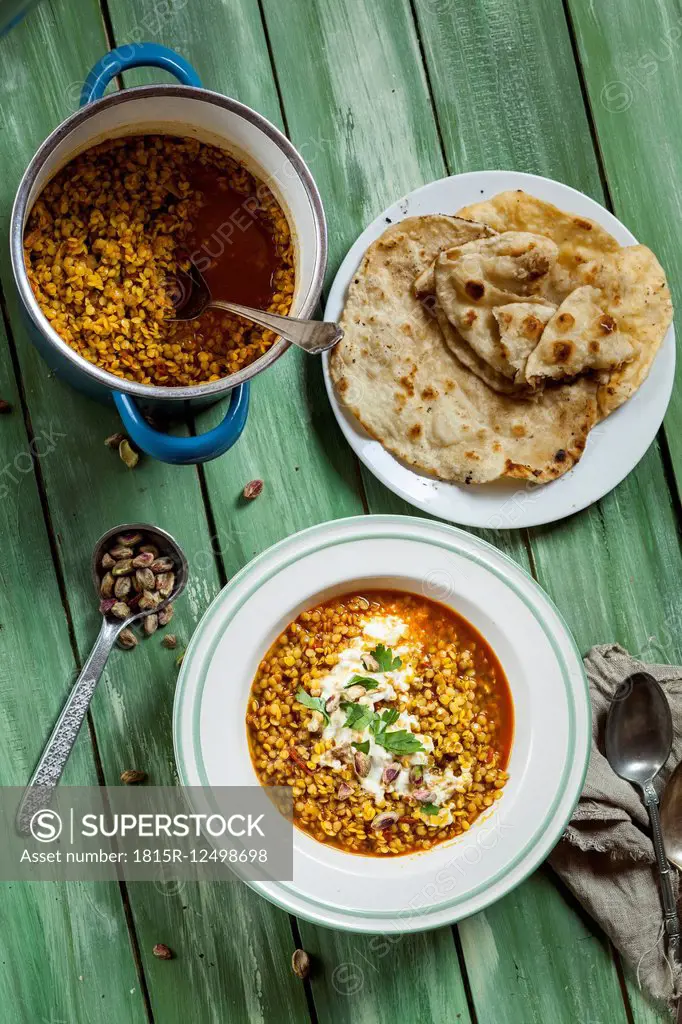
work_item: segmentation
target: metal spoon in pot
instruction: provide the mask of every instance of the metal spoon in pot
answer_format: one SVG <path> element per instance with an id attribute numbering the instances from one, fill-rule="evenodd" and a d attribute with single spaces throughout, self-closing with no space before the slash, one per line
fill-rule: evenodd
<path id="1" fill-rule="evenodd" d="M 329 350 L 341 340 L 344 331 L 335 323 L 301 319 L 278 315 L 234 303 L 213 299 L 208 284 L 194 262 L 190 260 L 190 270 L 177 276 L 171 295 L 175 309 L 174 321 L 187 321 L 196 319 L 209 308 L 225 310 L 245 318 L 271 331 L 310 354 L 316 354 Z"/>
<path id="2" fill-rule="evenodd" d="M 607 717 L 605 739 L 607 759 L 615 772 L 641 789 L 650 818 L 654 848 L 658 866 L 669 952 L 679 961 L 680 927 L 671 882 L 671 871 L 662 837 L 657 794 L 653 782 L 668 758 L 672 747 L 673 731 L 672 716 L 668 702 L 660 685 L 648 673 L 638 672 L 627 678 L 614 695 Z"/>
<path id="3" fill-rule="evenodd" d="M 147 609 L 135 612 L 122 620 L 103 614 L 99 635 L 65 703 L 22 798 L 17 816 L 17 824 L 20 832 L 26 832 L 34 811 L 45 806 L 49 799 L 49 791 L 54 789 L 60 780 L 112 648 L 122 630 L 150 614 Z M 158 549 L 159 555 L 168 557 L 173 561 L 175 578 L 172 593 L 153 609 L 154 613 L 161 611 L 181 594 L 187 582 L 189 571 L 187 560 L 181 547 L 169 533 L 150 524 L 133 523 L 118 526 L 104 533 L 95 546 L 92 557 L 91 570 L 98 602 L 100 598 L 100 578 L 102 559 L 117 535 L 141 533 Z"/>

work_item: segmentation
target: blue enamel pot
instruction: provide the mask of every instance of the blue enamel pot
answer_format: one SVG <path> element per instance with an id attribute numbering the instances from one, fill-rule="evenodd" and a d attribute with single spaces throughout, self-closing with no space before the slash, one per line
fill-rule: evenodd
<path id="1" fill-rule="evenodd" d="M 27 277 L 23 255 L 23 234 L 30 211 L 49 180 L 76 155 L 106 139 L 149 132 L 192 137 L 224 148 L 242 160 L 273 191 L 289 219 L 296 251 L 296 283 L 291 315 L 310 318 L 320 297 L 326 264 L 327 240 L 324 212 L 318 190 L 301 155 L 274 125 L 245 105 L 202 88 L 196 72 L 181 56 L 160 45 L 144 43 L 124 46 L 105 55 L 90 72 L 83 87 L 80 109 L 56 128 L 39 149 L 27 169 L 17 191 L 10 224 L 10 249 L 14 276 L 34 344 L 58 375 L 91 397 L 115 403 L 127 434 L 140 449 L 162 461 L 178 464 L 202 463 L 223 454 L 237 441 L 245 425 L 249 406 L 249 381 L 279 358 L 290 347 L 280 337 L 262 357 L 237 373 L 217 381 L 193 387 L 157 387 L 123 380 L 88 362 L 61 339 L 40 310 Z M 150 427 L 143 414 L 158 411 L 180 420 L 189 408 L 203 408 L 229 396 L 225 417 L 215 429 L 195 437 L 175 437 Z M 172 73 L 181 84 L 131 88 L 103 96 L 108 83 L 121 72 L 139 66 L 156 66 Z"/>

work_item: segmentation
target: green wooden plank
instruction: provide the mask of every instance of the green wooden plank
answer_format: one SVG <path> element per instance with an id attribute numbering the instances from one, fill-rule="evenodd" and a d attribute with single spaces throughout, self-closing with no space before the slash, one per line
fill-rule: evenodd
<path id="1" fill-rule="evenodd" d="M 418 0 L 417 8 L 450 168 L 455 171 L 508 166 L 559 178 L 603 202 L 598 166 L 591 141 L 562 3 L 502 5 L 491 0 L 481 0 L 466 9 L 475 13 L 470 23 L 462 18 L 464 3 L 442 4 Z M 583 650 L 595 642 L 616 638 L 635 651 L 645 651 L 650 638 L 670 617 L 679 589 L 680 559 L 676 522 L 658 449 L 655 444 L 635 472 L 597 507 L 566 522 L 532 532 L 532 546 L 538 578 L 558 604 Z M 630 991 L 634 1012 L 646 1015 L 650 1012 L 638 993 Z M 585 579 L 590 579 L 589 601 L 585 599 Z"/>
<path id="2" fill-rule="evenodd" d="M 337 1024 L 393 1024 L 397 1021 L 407 1024 L 466 1024 L 471 1020 L 464 991 L 456 982 L 458 963 L 451 930 L 447 928 L 415 935 L 359 935 L 302 925 L 303 943 L 314 959 L 313 989 L 319 1021 Z"/>
<path id="3" fill-rule="evenodd" d="M 255 384 L 252 417 L 243 440 L 227 457 L 234 469 L 226 471 L 226 458 L 205 467 L 208 490 L 218 525 L 226 523 L 224 510 L 230 510 L 230 544 L 220 544 L 227 571 L 231 575 L 253 554 L 286 535 L 319 521 L 362 512 L 356 464 L 342 439 L 325 397 L 319 362 L 292 351 Z M 300 923 L 304 944 L 316 957 L 316 969 L 312 983 L 319 1020 L 370 1019 L 446 1019 L 445 1007 L 455 1007 L 463 1022 L 469 1019 L 451 936 L 447 930 L 432 937 L 405 938 L 382 960 L 375 954 L 372 937 L 352 937 L 352 949 L 377 965 L 363 975 L 362 992 L 337 991 L 349 956 L 349 937 Z M 224 48 L 215 32 L 209 40 L 188 21 L 181 30 L 175 22 L 159 40 L 176 47 L 197 66 L 205 85 L 249 103 L 281 125 L 280 111 L 273 109 L 274 79 L 266 86 L 263 68 L 268 59 L 265 37 L 250 33 L 249 61 L 223 59 Z M 320 162 L 329 159 L 332 138 L 325 123 L 312 125 L 309 133 L 296 139 L 315 175 Z M 123 41 L 132 27 L 130 7 L 115 0 L 110 9 L 117 38 Z M 243 483 L 256 476 L 266 480 L 263 496 L 248 506 L 238 506 L 237 498 Z M 237 35 L 243 38 L 245 17 L 255 26 L 257 5 L 243 2 L 239 9 Z M 220 3 L 204 4 L 212 25 L 224 15 Z M 336 223 L 330 222 L 330 244 L 339 253 Z M 421 983 L 422 963 L 429 963 L 428 986 Z M 399 29 L 392 39 L 400 42 Z"/>
<path id="4" fill-rule="evenodd" d="M 101 442 L 118 426 L 114 413 L 79 396 L 51 377 L 21 328 L 5 255 L 2 268 L 33 425 L 40 433 L 56 416 L 64 434 L 58 455 L 42 465 L 81 658 L 94 640 L 98 618 L 90 592 L 87 565 L 92 544 L 103 529 L 122 519 L 148 519 L 170 529 L 186 547 L 194 575 L 174 621 L 175 632 L 185 641 L 219 585 L 197 474 L 193 468 L 171 468 L 146 460 L 132 473 Z M 305 993 L 289 967 L 293 941 L 288 918 L 236 883 L 209 886 L 132 884 L 129 888 L 131 909 L 137 929 L 155 1020 L 166 1022 L 194 1019 L 206 1021 L 308 1020 Z M 7 79 L 22 85 L 3 102 L 4 128 L 1 156 L 0 217 L 6 229 L 10 200 L 23 167 L 40 141 L 73 106 L 77 83 L 106 48 L 97 4 L 77 9 L 63 1 L 52 10 L 45 5 L 3 44 L 3 68 Z M 176 673 L 174 653 L 163 649 L 158 636 L 134 652 L 114 652 L 92 708 L 107 782 L 117 783 L 122 768 L 143 767 L 155 783 L 170 783 L 174 778 L 171 732 L 171 712 Z M 171 963 L 154 959 L 150 949 L 161 940 L 178 953 Z M 220 536 L 228 546 L 233 503 L 226 507 Z M 69 52 L 57 58 L 54 39 L 69 38 Z M 84 941 L 88 939 L 89 917 L 84 913 L 80 925 Z M 47 66 L 53 86 L 46 92 L 44 74 L 36 70 Z M 34 633 L 25 629 L 22 640 L 28 645 Z M 69 1020 L 104 1019 L 71 1014 Z M 36 750 L 45 732 L 37 729 Z M 229 461 L 222 460 L 223 472 L 230 472 Z M 93 951 L 98 936 L 93 926 Z"/>
<path id="5" fill-rule="evenodd" d="M 675 184 L 680 144 L 671 126 L 670 111 L 678 109 L 681 95 L 679 62 L 682 27 L 679 5 L 672 0 L 645 3 L 640 0 L 622 6 L 606 0 L 598 5 L 572 0 L 568 3 L 582 64 L 582 69 L 614 211 L 642 242 L 652 247 L 667 270 L 674 299 L 679 302 L 682 282 L 678 265 L 678 232 L 680 200 Z M 648 658 L 674 662 L 680 658 L 680 643 L 676 628 L 679 590 L 665 588 L 666 614 L 653 616 L 637 586 L 636 645 Z M 674 391 L 665 421 L 665 434 L 679 493 L 682 467 L 681 429 L 682 405 L 678 391 Z M 633 1005 L 634 1024 L 646 1024 L 660 1017 L 638 994 L 636 980 L 627 973 L 626 978 Z M 638 510 L 650 512 L 663 494 L 661 474 L 651 473 L 647 491 L 643 487 Z M 656 528 L 648 534 L 652 560 L 667 560 L 669 553 L 657 550 L 665 542 Z M 632 509 L 623 501 L 612 514 L 632 517 Z M 630 566 L 629 581 L 636 580 L 636 567 Z M 615 549 L 615 556 L 622 561 L 625 552 Z"/>
<path id="6" fill-rule="evenodd" d="M 626 6 L 610 0 L 594 4 L 579 0 L 570 0 L 567 6 L 572 17 L 592 113 L 615 214 L 627 224 L 640 241 L 652 247 L 665 268 L 678 307 L 682 296 L 682 277 L 679 266 L 679 225 L 682 206 L 677 182 L 682 146 L 670 114 L 680 108 L 682 83 L 679 72 L 682 47 L 682 17 L 677 0 L 631 0 Z M 666 436 L 679 489 L 682 478 L 682 400 L 678 389 L 674 391 L 665 421 Z"/>
<path id="7" fill-rule="evenodd" d="M 43 518 L 31 451 L 42 469 L 61 460 L 66 427 L 57 409 L 36 433 L 32 449 L 25 427 L 4 326 L 0 319 L 0 395 L 13 404 L 13 413 L 0 417 L 0 699 L 0 782 L 4 787 L 25 785 L 74 677 L 75 667 L 66 621 Z M 0 1002 L 3 1019 L 21 1024 L 34 1024 L 38 1021 L 116 1021 L 143 1024 L 147 1019 L 118 885 L 111 883 L 42 883 L 0 884 Z M 91 740 L 86 726 L 77 744 L 63 781 L 70 785 L 97 785 L 97 778 Z M 13 59 L 9 41 L 0 41 L 0 59 L 5 67 Z"/>
<path id="8" fill-rule="evenodd" d="M 324 196 L 335 201 L 335 263 L 367 221 L 400 193 L 444 172 L 434 131 L 426 143 L 431 120 L 414 37 L 403 28 L 400 48 L 391 47 L 394 20 L 408 17 L 402 5 L 374 4 L 370 12 L 352 4 L 298 3 L 282 7 L 267 0 L 264 6 L 287 116 L 294 141 L 307 135 L 330 108 L 344 114 L 333 122 L 335 145 L 315 171 Z M 483 160 L 490 166 L 513 166 L 567 177 L 570 167 L 579 186 L 598 194 L 598 176 L 561 9 L 547 5 L 516 4 L 502 16 L 500 5 L 427 2 L 416 6 L 422 18 L 423 37 L 450 170 L 471 170 Z M 492 981 L 474 955 L 473 927 L 465 923 L 460 930 L 480 1019 L 519 1020 L 522 987 L 517 985 L 518 1000 L 505 997 L 516 975 L 515 959 L 532 987 L 535 963 L 545 965 L 533 993 L 523 990 L 527 1014 L 541 1014 L 549 994 L 559 1020 L 571 1021 L 582 1004 L 585 967 L 595 980 L 590 990 L 592 1014 L 625 1020 L 617 978 L 601 942 L 580 945 L 585 929 L 555 889 L 534 879 L 488 914 L 502 931 L 505 920 L 516 945 L 500 943 L 499 960 Z M 536 908 L 540 891 L 547 928 L 531 930 L 522 940 L 513 929 L 519 899 Z M 531 84 L 541 79 L 543 87 L 534 91 L 540 108 L 531 110 L 528 98 L 508 126 L 514 73 Z M 582 556 L 579 534 L 553 570 L 559 578 L 567 560 L 584 574 L 589 561 Z M 585 951 L 585 959 L 570 958 L 570 981 L 549 969 L 567 945 Z M 382 499 L 381 488 L 367 485 L 372 511 L 394 506 L 394 499 Z M 634 530 L 628 541 L 646 572 L 646 553 Z M 522 560 L 520 539 L 505 533 L 498 538 Z M 662 536 L 674 526 L 664 512 L 660 523 Z M 586 138 L 585 149 L 565 142 L 583 134 Z M 535 44 L 538 39 L 554 40 L 550 53 Z M 475 111 L 467 106 L 467 90 L 473 90 Z M 302 54 L 297 41 L 304 36 L 310 43 Z M 569 606 L 576 593 L 563 595 L 562 606 Z M 607 563 L 603 554 L 596 564 L 603 574 Z M 598 625 L 608 636 L 611 624 L 603 621 Z M 306 99 L 314 89 L 317 98 L 314 107 Z M 544 541 L 541 534 L 533 547 L 540 549 Z M 612 585 L 613 605 L 618 588 Z M 353 202 L 337 202 L 350 195 Z M 459 139 L 457 153 L 451 142 Z"/>

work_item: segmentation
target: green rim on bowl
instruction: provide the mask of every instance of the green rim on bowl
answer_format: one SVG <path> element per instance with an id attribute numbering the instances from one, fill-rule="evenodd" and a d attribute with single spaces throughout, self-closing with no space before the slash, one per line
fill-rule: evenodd
<path id="1" fill-rule="evenodd" d="M 531 583 L 531 593 L 555 614 L 579 666 L 583 689 L 581 694 L 589 710 L 589 692 L 580 654 L 561 614 L 548 596 L 522 567 L 493 546 L 459 529 L 440 523 L 398 516 L 360 516 L 314 526 L 284 539 L 260 554 L 237 573 L 211 604 L 200 621 L 185 655 L 177 685 L 173 717 L 173 727 L 177 768 L 182 785 L 189 785 L 188 757 L 193 760 L 199 776 L 198 784 L 210 787 L 201 749 L 200 732 L 201 705 L 207 670 L 222 635 L 217 632 L 209 648 L 198 653 L 199 639 L 221 611 L 224 597 L 248 576 L 254 576 L 253 581 L 224 621 L 226 627 L 246 601 L 270 578 L 300 559 L 303 553 L 294 543 L 308 538 L 310 542 L 305 548 L 306 555 L 351 542 L 375 538 L 377 525 L 384 527 L 390 539 L 412 541 L 416 535 L 405 531 L 406 524 L 427 526 L 430 533 L 436 530 L 441 534 L 438 545 L 486 569 L 502 581 L 527 607 L 545 634 L 560 667 L 568 708 L 568 749 L 576 750 L 576 695 L 569 666 L 552 630 L 536 605 L 509 575 L 491 563 L 491 559 L 464 549 L 460 537 L 502 563 Z M 565 793 L 568 778 L 577 765 L 566 761 L 555 796 L 542 821 L 512 861 L 478 886 L 437 905 L 400 914 L 401 919 L 411 921 L 437 911 L 456 908 L 494 885 L 531 854 L 539 839 L 547 830 Z M 334 910 L 349 918 L 365 918 L 366 912 L 336 905 L 330 900 L 323 903 L 283 881 L 277 887 L 313 907 Z M 194 757 L 185 749 L 180 719 L 189 714 L 191 718 L 191 735 Z M 272 889 L 253 882 L 252 887 L 276 905 L 290 912 L 291 908 L 273 894 Z M 332 539 L 317 536 L 333 525 L 347 527 L 356 526 L 357 530 Z M 587 744 L 575 796 L 576 801 L 583 786 L 589 758 L 589 742 Z M 573 801 L 565 818 L 550 830 L 557 842 L 569 819 L 574 805 Z M 545 853 L 532 859 L 528 869 L 515 885 L 528 876 L 544 858 Z M 373 909 L 372 918 L 396 918 L 396 912 Z M 289 546 L 296 548 L 289 556 L 272 562 L 272 556 Z M 269 561 L 273 564 L 263 573 L 258 573 L 259 566 Z M 191 676 L 198 680 L 190 693 L 187 681 Z M 309 918 L 323 925 L 327 922 L 313 913 Z M 427 922 L 422 928 L 432 927 Z"/>

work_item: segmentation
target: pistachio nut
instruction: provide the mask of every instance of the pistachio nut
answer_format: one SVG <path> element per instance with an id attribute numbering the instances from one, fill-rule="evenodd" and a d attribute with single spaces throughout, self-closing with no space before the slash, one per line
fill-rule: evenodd
<path id="1" fill-rule="evenodd" d="M 134 553 L 133 549 L 127 545 L 118 544 L 110 549 L 109 554 L 116 560 L 131 559 Z"/>
<path id="2" fill-rule="evenodd" d="M 120 576 L 116 578 L 114 586 L 114 595 L 121 600 L 125 599 L 130 593 L 132 586 L 132 582 L 130 576 Z"/>
<path id="3" fill-rule="evenodd" d="M 159 626 L 164 627 L 170 622 L 173 616 L 174 608 L 173 604 L 167 604 L 158 614 L 158 618 Z"/>
<path id="4" fill-rule="evenodd" d="M 158 615 L 154 613 L 146 616 L 143 620 L 143 630 L 146 636 L 150 636 L 156 632 L 159 624 L 158 619 Z"/>
<path id="5" fill-rule="evenodd" d="M 111 614 L 117 618 L 123 620 L 130 616 L 131 612 L 128 604 L 122 601 L 116 601 L 110 609 Z"/>
<path id="6" fill-rule="evenodd" d="M 371 822 L 371 829 L 375 831 L 382 831 L 394 825 L 399 820 L 399 813 L 387 811 L 377 814 Z"/>
<path id="7" fill-rule="evenodd" d="M 151 565 L 151 568 L 154 573 L 163 573 L 171 571 L 174 569 L 174 564 L 171 558 L 165 557 L 159 557 L 154 560 Z"/>
<path id="8" fill-rule="evenodd" d="M 131 629 L 125 627 L 118 636 L 118 643 L 121 648 L 126 649 L 131 649 L 137 646 L 138 642 L 136 635 Z"/>
<path id="9" fill-rule="evenodd" d="M 114 592 L 115 580 L 111 572 L 107 572 L 102 578 L 100 582 L 100 596 L 104 598 L 111 598 Z"/>
<path id="10" fill-rule="evenodd" d="M 155 585 L 157 591 L 163 599 L 169 598 L 175 588 L 175 575 L 172 571 L 165 573 L 161 573 L 156 576 Z"/>
<path id="11" fill-rule="evenodd" d="M 153 591 L 155 586 L 155 581 L 156 579 L 153 572 L 148 568 L 138 568 L 135 572 L 135 582 L 138 589 L 142 591 Z"/>
<path id="12" fill-rule="evenodd" d="M 155 560 L 155 555 L 151 552 L 142 552 L 133 558 L 133 566 L 136 568 L 150 568 Z"/>
<path id="13" fill-rule="evenodd" d="M 133 572 L 132 561 L 129 559 L 124 559 L 116 562 L 111 570 L 111 574 L 115 577 L 125 575 L 129 575 Z"/>

